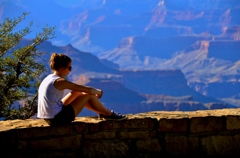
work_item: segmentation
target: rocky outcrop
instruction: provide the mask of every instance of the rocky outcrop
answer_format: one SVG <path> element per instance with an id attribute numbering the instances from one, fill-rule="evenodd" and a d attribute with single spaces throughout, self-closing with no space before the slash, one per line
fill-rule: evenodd
<path id="1" fill-rule="evenodd" d="M 210 58 L 214 57 L 215 58 L 226 60 L 228 60 L 234 62 L 238 61 L 240 58 L 239 49 L 240 51 L 240 41 L 211 41 L 210 43 L 209 41 L 208 56 L 206 57 Z"/>
<path id="2" fill-rule="evenodd" d="M 126 87 L 137 92 L 145 94 L 163 94 L 176 97 L 186 96 L 191 95 L 195 101 L 206 103 L 209 102 L 220 102 L 216 99 L 204 96 L 190 88 L 187 84 L 187 80 L 186 80 L 184 75 L 181 70 L 175 69 L 171 69 L 169 70 L 121 70 L 121 75 L 123 76 L 112 76 L 112 78 L 120 82 L 121 83 Z"/>
<path id="3" fill-rule="evenodd" d="M 89 86 L 98 88 L 102 90 L 104 94 L 102 98 L 101 97 L 101 101 L 109 104 L 112 103 L 121 103 L 122 105 L 122 106 L 127 103 L 139 103 L 147 99 L 140 95 L 136 92 L 125 87 L 119 82 L 115 81 L 111 79 L 104 79 L 90 78 L 90 82 L 85 86 Z"/>
<path id="4" fill-rule="evenodd" d="M 219 109 L 228 108 L 227 104 L 217 100 L 203 96 L 199 93 L 193 93 L 193 90 L 188 87 L 184 84 L 178 87 L 172 87 L 166 84 L 173 82 L 170 78 L 168 78 L 171 73 L 167 74 L 168 70 L 165 75 L 165 77 L 163 72 L 161 79 L 160 74 L 157 79 L 159 82 L 168 80 L 166 81 L 168 82 L 160 84 L 166 86 L 159 89 L 169 89 L 169 92 L 174 91 L 176 94 L 177 90 L 180 96 L 174 97 L 169 95 L 161 94 L 145 94 L 134 91 L 129 89 L 129 87 L 123 86 L 120 82 L 110 79 L 106 79 L 100 78 L 98 79 L 94 78 L 90 78 L 88 83 L 85 85 L 98 88 L 103 90 L 103 95 L 101 101 L 108 109 L 112 109 L 123 114 L 131 113 L 134 114 L 149 111 L 157 111 L 161 110 L 166 111 L 191 111 L 200 110 Z M 87 110 L 83 110 L 78 116 L 82 116 L 97 115 L 91 111 Z M 147 93 L 147 88 L 153 88 L 151 87 L 156 85 L 145 85 L 145 90 Z M 146 74 L 142 74 L 153 78 L 157 76 L 150 76 L 150 71 Z M 190 90 L 183 93 L 182 90 L 187 88 Z M 147 84 L 145 83 L 141 84 L 137 83 L 136 88 L 142 87 L 138 86 L 137 85 Z M 205 102 L 200 102 L 196 100 L 205 100 Z M 143 80 L 141 79 L 145 77 L 139 77 L 138 81 L 139 80 Z M 127 75 L 130 79 L 131 79 L 131 75 Z M 173 71 L 172 75 L 176 75 Z M 175 76 L 176 80 L 179 79 Z M 133 78 L 132 81 L 136 81 Z M 133 83 L 129 84 L 133 86 Z M 188 93 L 190 95 L 185 95 Z"/>
<path id="5" fill-rule="evenodd" d="M 189 83 L 189 86 L 195 89 L 199 92 L 208 96 L 210 96 L 216 98 L 229 98 L 234 96 L 238 94 L 240 89 L 240 82 L 238 81 L 233 81 L 231 82 L 215 82 L 209 83 L 193 82 Z"/>
<path id="6" fill-rule="evenodd" d="M 71 74 L 78 75 L 87 72 L 106 73 L 116 73 L 120 72 L 115 68 L 108 67 L 110 66 L 117 67 L 119 66 L 115 64 L 110 61 L 104 60 L 105 61 L 100 61 L 100 59 L 94 55 L 90 53 L 81 51 L 75 48 L 70 44 L 69 44 L 65 46 L 57 46 L 48 41 L 45 41 L 39 45 L 37 51 L 41 52 L 39 51 L 47 52 L 40 57 L 44 60 L 37 60 L 42 63 L 44 61 L 46 68 L 50 70 L 49 65 L 46 61 L 49 61 L 52 54 L 52 53 L 63 54 L 67 55 L 68 56 L 72 59 L 72 63 L 73 67 L 72 72 L 70 75 L 71 77 Z M 31 43 L 32 39 L 22 39 L 17 47 L 21 47 Z"/>
<path id="7" fill-rule="evenodd" d="M 240 26 L 234 26 L 232 27 L 228 27 L 230 28 L 225 27 L 224 30 L 223 34 L 220 36 L 220 39 L 235 40 L 237 41 L 240 40 L 240 33 L 239 35 L 240 30 Z"/>
<path id="8" fill-rule="evenodd" d="M 203 157 L 209 157 L 216 156 L 220 157 L 229 156 L 240 156 L 240 109 L 223 109 L 221 110 L 214 110 L 187 112 L 182 112 L 178 111 L 174 112 L 156 111 L 145 113 L 141 113 L 134 115 L 128 114 L 126 120 L 119 121 L 99 120 L 95 117 L 77 117 L 74 122 L 66 126 L 50 127 L 43 119 L 31 120 L 22 120 L 0 121 L 1 154 L 8 155 L 8 157 L 125 157 L 157 157 L 170 156 Z"/>
<path id="9" fill-rule="evenodd" d="M 182 70 L 173 69 L 171 70 L 123 70 L 121 71 L 122 77 L 116 78 L 118 77 L 113 78 L 119 81 L 124 85 L 130 89 L 133 89 L 138 92 L 146 94 L 163 94 L 170 95 L 171 91 L 172 93 L 178 93 L 179 88 L 180 89 L 184 89 L 185 88 L 187 84 L 187 80 L 185 79 L 184 74 L 180 71 Z M 172 91 L 173 88 L 177 90 L 174 92 Z M 171 95 L 173 96 L 177 96 L 178 95 Z"/>
<path id="10" fill-rule="evenodd" d="M 104 53 L 100 53 L 97 57 L 107 59 L 116 63 L 122 68 L 127 68 L 135 69 L 139 68 L 144 69 L 148 68 L 155 69 L 161 69 L 158 63 L 162 63 L 164 60 L 169 59 L 168 60 L 172 58 L 174 53 L 181 51 L 185 48 L 193 44 L 198 41 L 206 40 L 210 40 L 213 38 L 210 36 L 192 36 L 176 36 L 164 38 L 159 38 L 152 36 L 141 36 L 127 37 L 122 39 L 118 44 L 116 48 L 110 51 Z M 147 62 L 148 58 L 151 58 L 153 61 Z"/>

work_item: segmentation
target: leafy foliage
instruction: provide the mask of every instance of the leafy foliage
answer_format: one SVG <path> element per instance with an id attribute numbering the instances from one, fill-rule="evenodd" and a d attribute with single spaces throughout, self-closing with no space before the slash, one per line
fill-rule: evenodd
<path id="1" fill-rule="evenodd" d="M 44 64 L 36 62 L 36 58 L 40 58 L 45 52 L 36 51 L 38 50 L 37 46 L 41 43 L 45 41 L 54 37 L 54 31 L 55 27 L 51 27 L 45 26 L 40 33 L 37 33 L 35 38 L 29 41 L 28 45 L 21 47 L 19 46 L 19 42 L 27 35 L 35 31 L 31 29 L 33 23 L 31 22 L 29 27 L 25 27 L 25 28 L 17 32 L 13 32 L 17 27 L 20 22 L 25 19 L 25 16 L 29 13 L 23 13 L 23 15 L 17 18 L 12 19 L 6 18 L 2 24 L 0 24 L 0 117 L 5 117 L 5 119 L 25 119 L 29 118 L 35 114 L 37 110 L 37 89 L 40 83 L 40 75 L 45 69 Z M 12 104 L 17 101 L 24 101 L 24 106 L 20 106 L 17 108 Z"/>

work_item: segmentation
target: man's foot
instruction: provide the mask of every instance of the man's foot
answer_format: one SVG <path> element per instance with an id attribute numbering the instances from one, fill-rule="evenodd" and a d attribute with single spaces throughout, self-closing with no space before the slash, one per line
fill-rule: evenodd
<path id="1" fill-rule="evenodd" d="M 126 119 L 126 116 L 124 115 L 119 114 L 121 113 L 117 113 L 112 110 L 112 112 L 111 110 L 112 115 L 108 116 L 102 114 L 98 114 L 98 118 L 102 120 L 102 119 L 111 120 L 121 120 Z"/>

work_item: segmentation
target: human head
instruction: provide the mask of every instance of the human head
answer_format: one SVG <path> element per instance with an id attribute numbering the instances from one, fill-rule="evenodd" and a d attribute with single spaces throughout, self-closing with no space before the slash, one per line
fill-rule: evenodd
<path id="1" fill-rule="evenodd" d="M 51 57 L 50 62 L 51 62 L 50 65 L 51 70 L 56 71 L 58 71 L 60 68 L 64 68 L 62 67 L 66 68 L 71 61 L 72 61 L 71 58 L 63 54 L 61 54 L 53 53 Z"/>

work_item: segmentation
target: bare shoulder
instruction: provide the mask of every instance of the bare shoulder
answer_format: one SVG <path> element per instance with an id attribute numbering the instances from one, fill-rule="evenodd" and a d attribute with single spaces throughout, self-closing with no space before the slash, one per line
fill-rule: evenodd
<path id="1" fill-rule="evenodd" d="M 55 81 L 56 82 L 63 82 L 68 81 L 64 78 L 60 78 Z"/>
<path id="2" fill-rule="evenodd" d="M 59 90 L 61 90 L 65 89 L 66 85 L 68 82 L 67 80 L 63 78 L 61 78 L 57 79 L 54 83 L 54 87 Z"/>

